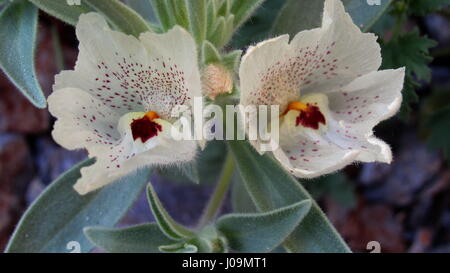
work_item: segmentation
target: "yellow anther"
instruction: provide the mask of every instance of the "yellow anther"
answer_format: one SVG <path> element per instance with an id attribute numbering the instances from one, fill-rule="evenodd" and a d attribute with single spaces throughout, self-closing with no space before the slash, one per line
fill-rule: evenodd
<path id="1" fill-rule="evenodd" d="M 145 116 L 149 118 L 151 120 L 158 119 L 159 117 L 159 116 L 156 112 L 152 111 L 150 111 L 146 113 Z"/>
<path id="2" fill-rule="evenodd" d="M 308 109 L 308 105 L 304 103 L 297 101 L 289 103 L 289 104 L 284 114 L 285 114 L 291 110 L 304 111 L 306 111 Z"/>

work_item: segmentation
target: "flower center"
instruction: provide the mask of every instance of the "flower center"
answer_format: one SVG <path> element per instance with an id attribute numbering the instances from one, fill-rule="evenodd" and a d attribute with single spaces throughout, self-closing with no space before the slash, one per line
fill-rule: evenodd
<path id="1" fill-rule="evenodd" d="M 134 140 L 141 138 L 141 141 L 144 143 L 151 138 L 158 135 L 158 132 L 162 131 L 162 126 L 152 120 L 159 118 L 158 114 L 156 112 L 150 111 L 145 114 L 142 118 L 134 119 L 132 121 L 130 126 L 131 126 L 132 135 Z"/>
<path id="2" fill-rule="evenodd" d="M 299 111 L 299 115 L 296 118 L 296 126 L 302 125 L 302 126 L 314 129 L 316 130 L 319 129 L 319 123 L 326 125 L 325 117 L 320 110 L 319 106 L 315 106 L 308 103 L 304 103 L 297 101 L 289 103 L 286 113 L 292 110 Z"/>

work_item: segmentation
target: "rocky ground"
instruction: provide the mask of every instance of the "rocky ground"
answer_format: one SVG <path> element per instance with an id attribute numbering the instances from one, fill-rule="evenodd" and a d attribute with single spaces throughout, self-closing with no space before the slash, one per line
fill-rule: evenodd
<path id="1" fill-rule="evenodd" d="M 450 169 L 439 152 L 429 150 L 418 134 L 417 123 L 413 120 L 406 125 L 397 120 L 383 128 L 378 135 L 393 145 L 395 160 L 392 165 L 374 164 L 365 164 L 348 167 L 345 171 L 353 186 L 356 205 L 352 207 L 345 206 L 326 195 L 321 198 L 320 203 L 324 210 L 354 251 L 366 253 L 367 242 L 375 240 L 380 242 L 383 252 L 450 252 Z M 8 81 L 4 75 L 0 73 L 0 250 L 2 250 L 21 215 L 27 207 L 45 187 L 61 173 L 87 156 L 83 151 L 70 152 L 54 143 L 50 135 L 51 125 L 54 122 L 46 109 L 40 110 L 32 106 Z M 40 26 L 37 59 L 37 69 L 42 86 L 46 93 L 50 93 L 54 75 L 58 72 L 51 36 L 51 28 L 56 27 L 63 41 L 64 63 L 66 68 L 73 67 L 77 53 L 73 29 L 68 26 L 64 26 L 49 18 L 45 17 Z M 178 185 L 159 177 L 154 177 L 153 182 L 164 203 L 173 216 L 182 223 L 192 225 L 199 216 L 211 190 L 211 186 L 200 186 Z M 142 196 L 119 225 L 123 226 L 152 220 L 144 195 Z M 448 28 L 437 16 L 426 19 L 432 37 L 447 45 L 450 39 Z M 437 60 L 433 65 L 434 81 L 448 81 L 450 70 L 443 61 Z M 421 93 L 426 95 L 428 87 L 424 87 Z M 223 210 L 230 211 L 228 202 Z M 433 32 L 436 28 L 448 30 Z"/>

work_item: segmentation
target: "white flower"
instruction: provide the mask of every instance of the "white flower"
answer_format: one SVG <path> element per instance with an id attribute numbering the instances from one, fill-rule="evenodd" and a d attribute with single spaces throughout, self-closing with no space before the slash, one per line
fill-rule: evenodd
<path id="1" fill-rule="evenodd" d="M 175 121 L 171 116 L 171 112 L 175 105 L 192 106 L 194 97 L 201 96 L 201 87 L 195 42 L 188 32 L 179 27 L 174 28 L 166 34 L 142 33 L 139 39 L 111 30 L 104 19 L 94 12 L 80 16 L 76 31 L 80 43 L 78 60 L 74 71 L 64 71 L 57 76 L 53 92 L 48 99 L 50 113 L 57 118 L 52 134 L 55 140 L 62 146 L 68 149 L 87 148 L 90 157 L 96 157 L 96 163 L 81 170 L 82 177 L 77 181 L 75 188 L 81 195 L 103 186 L 124 175 L 144 166 L 158 164 L 171 164 L 188 161 L 195 157 L 197 145 L 194 141 L 177 141 L 170 136 Z"/>
<path id="2" fill-rule="evenodd" d="M 241 105 L 280 105 L 280 124 L 279 147 L 272 152 L 285 168 L 298 177 L 310 178 L 335 171 L 355 161 L 370 162 L 376 161 L 389 163 L 392 159 L 390 146 L 373 136 L 373 127 L 379 122 L 392 116 L 398 111 L 402 98 L 401 94 L 404 78 L 404 69 L 377 71 L 381 64 L 380 48 L 373 34 L 362 33 L 345 11 L 342 3 L 337 0 L 325 0 L 322 27 L 298 33 L 289 44 L 288 34 L 261 43 L 249 49 L 243 58 L 239 73 L 241 84 Z M 261 152 L 260 141 L 251 141 L 255 148 Z M 255 126 L 255 122 L 250 121 L 250 126 Z"/>

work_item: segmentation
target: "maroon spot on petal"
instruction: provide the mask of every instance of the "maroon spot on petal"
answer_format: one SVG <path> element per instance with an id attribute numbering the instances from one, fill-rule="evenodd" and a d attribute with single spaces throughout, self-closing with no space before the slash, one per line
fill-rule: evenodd
<path id="1" fill-rule="evenodd" d="M 134 141 L 135 140 L 141 137 L 142 142 L 144 143 L 151 138 L 158 135 L 158 132 L 162 131 L 162 126 L 155 122 L 154 123 L 151 119 L 146 116 L 143 117 L 139 119 L 134 119 L 131 124 L 131 128 Z"/>

